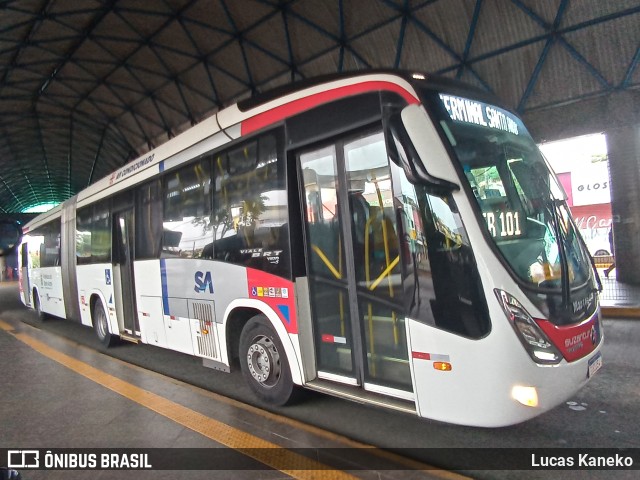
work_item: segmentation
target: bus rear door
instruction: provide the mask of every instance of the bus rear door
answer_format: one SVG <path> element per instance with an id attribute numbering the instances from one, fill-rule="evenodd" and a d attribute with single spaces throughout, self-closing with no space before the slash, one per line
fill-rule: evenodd
<path id="1" fill-rule="evenodd" d="M 27 306 L 31 306 L 31 289 L 29 275 L 29 253 L 28 242 L 26 241 L 20 245 L 19 265 L 20 271 L 20 293 L 23 303 Z"/>

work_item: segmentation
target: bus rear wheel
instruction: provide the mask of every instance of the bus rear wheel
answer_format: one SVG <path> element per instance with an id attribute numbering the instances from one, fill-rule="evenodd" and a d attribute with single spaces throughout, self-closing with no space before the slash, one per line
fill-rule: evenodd
<path id="1" fill-rule="evenodd" d="M 288 360 L 282 343 L 264 315 L 259 315 L 250 319 L 244 327 L 241 333 L 239 354 L 242 373 L 252 391 L 261 401 L 273 405 L 284 405 L 293 401 L 297 393 L 297 389 L 293 382 Z"/>
<path id="2" fill-rule="evenodd" d="M 115 342 L 115 337 L 109 332 L 108 318 L 100 300 L 96 300 L 92 312 L 93 326 L 97 336 L 103 346 L 108 347 L 112 346 Z"/>
<path id="3" fill-rule="evenodd" d="M 47 316 L 47 314 L 46 313 L 42 311 L 41 305 L 38 294 L 37 294 L 35 290 L 34 291 L 33 296 L 34 308 L 37 314 L 38 318 L 38 320 L 42 321 L 46 320 Z"/>

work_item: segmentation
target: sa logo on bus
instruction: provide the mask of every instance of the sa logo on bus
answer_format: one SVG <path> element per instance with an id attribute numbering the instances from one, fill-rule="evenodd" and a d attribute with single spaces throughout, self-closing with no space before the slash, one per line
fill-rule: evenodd
<path id="1" fill-rule="evenodd" d="M 205 272 L 197 271 L 195 274 L 195 284 L 194 289 L 196 293 L 204 293 L 207 289 L 210 294 L 214 294 L 214 291 L 212 279 L 211 272 Z"/>

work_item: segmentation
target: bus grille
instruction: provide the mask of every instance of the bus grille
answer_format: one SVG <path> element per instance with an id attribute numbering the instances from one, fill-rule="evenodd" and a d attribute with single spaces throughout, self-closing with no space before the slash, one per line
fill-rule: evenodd
<path id="1" fill-rule="evenodd" d="M 191 305 L 192 311 L 191 316 L 198 321 L 198 329 L 195 333 L 198 351 L 198 355 L 215 359 L 217 354 L 215 340 L 215 326 L 213 310 L 213 305 L 210 303 L 205 303 L 193 302 Z"/>

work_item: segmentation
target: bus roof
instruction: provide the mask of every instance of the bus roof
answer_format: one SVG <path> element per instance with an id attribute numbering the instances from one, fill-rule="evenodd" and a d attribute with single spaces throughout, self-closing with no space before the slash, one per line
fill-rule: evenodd
<path id="1" fill-rule="evenodd" d="M 446 78 L 419 73 L 391 70 L 376 70 L 329 75 L 294 83 L 239 102 L 221 110 L 152 150 L 136 158 L 77 194 L 78 207 L 94 202 L 152 178 L 165 170 L 190 159 L 199 154 L 260 130 L 313 107 L 361 93 L 384 90 L 392 91 L 402 96 L 409 103 L 419 103 L 416 87 L 452 90 L 461 90 L 486 97 L 486 92 Z M 54 209 L 34 219 L 33 224 L 42 224 L 41 219 L 53 219 L 61 210 Z"/>

